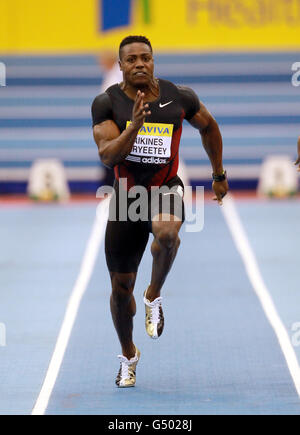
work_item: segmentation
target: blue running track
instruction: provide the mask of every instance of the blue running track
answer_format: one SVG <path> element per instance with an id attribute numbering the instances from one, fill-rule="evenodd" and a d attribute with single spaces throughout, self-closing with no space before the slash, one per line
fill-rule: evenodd
<path id="1" fill-rule="evenodd" d="M 137 368 L 137 386 L 130 389 L 119 389 L 113 384 L 119 367 L 117 358 L 120 348 L 110 315 L 109 304 L 110 286 L 102 242 L 92 276 L 80 305 L 64 357 L 45 414 L 144 415 L 260 414 L 276 415 L 283 414 L 300 415 L 300 400 L 279 343 L 247 276 L 245 268 L 219 207 L 211 201 L 205 203 L 205 225 L 200 233 L 189 233 L 182 229 L 180 250 L 163 289 L 165 321 L 165 331 L 158 341 L 153 341 L 147 336 L 144 327 L 144 310 L 142 294 L 150 279 L 151 257 L 148 246 L 141 265 L 135 290 L 137 313 L 135 318 L 134 339 L 141 352 L 141 359 Z M 95 216 L 96 204 L 87 202 L 64 205 L 7 205 L 2 208 L 0 216 L 0 289 L 0 323 L 6 327 L 6 346 L 0 346 L 0 414 L 31 414 L 41 389 L 63 320 L 67 304 L 76 280 Z M 300 297 L 298 279 L 299 246 L 296 235 L 298 230 L 300 207 L 299 200 L 289 201 L 260 202 L 251 200 L 236 200 L 236 206 L 256 257 L 263 278 L 281 319 L 288 333 L 299 364 L 300 360 L 300 347 L 293 337 L 292 325 L 300 321 Z"/>

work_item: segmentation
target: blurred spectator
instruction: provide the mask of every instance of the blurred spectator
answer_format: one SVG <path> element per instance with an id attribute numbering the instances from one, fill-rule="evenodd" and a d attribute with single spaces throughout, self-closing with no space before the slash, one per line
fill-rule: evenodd
<path id="1" fill-rule="evenodd" d="M 120 70 L 117 54 L 113 51 L 109 50 L 105 50 L 100 54 L 99 62 L 103 76 L 102 84 L 100 89 L 100 93 L 104 93 L 106 89 L 114 84 L 122 81 L 123 79 L 122 73 Z"/>
<path id="2" fill-rule="evenodd" d="M 298 157 L 295 163 L 295 165 L 299 165 L 298 168 L 299 173 L 300 171 L 300 135 L 298 138 L 297 149 L 298 153 Z"/>
<path id="3" fill-rule="evenodd" d="M 103 77 L 103 80 L 100 89 L 100 94 L 106 91 L 106 89 L 113 85 L 113 84 L 121 82 L 123 79 L 122 73 L 120 70 L 117 54 L 111 50 L 104 50 L 100 55 L 99 59 L 99 63 Z M 114 179 L 114 173 L 113 169 L 108 169 L 110 168 L 105 167 L 105 175 L 102 181 L 104 185 L 113 185 Z"/>

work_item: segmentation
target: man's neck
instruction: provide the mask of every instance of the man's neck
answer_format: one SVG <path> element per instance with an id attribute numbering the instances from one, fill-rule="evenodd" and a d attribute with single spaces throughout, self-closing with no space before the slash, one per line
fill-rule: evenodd
<path id="1" fill-rule="evenodd" d="M 158 98 L 159 94 L 159 88 L 158 83 L 156 88 L 155 83 L 144 86 L 136 87 L 134 87 L 128 84 L 123 82 L 121 88 L 128 97 L 134 100 L 136 97 L 137 91 L 139 90 L 145 94 L 144 101 L 147 102 L 155 101 Z"/>

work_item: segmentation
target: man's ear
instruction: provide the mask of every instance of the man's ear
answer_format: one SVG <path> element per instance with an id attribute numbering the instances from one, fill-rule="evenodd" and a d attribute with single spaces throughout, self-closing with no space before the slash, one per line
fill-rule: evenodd
<path id="1" fill-rule="evenodd" d="M 120 59 L 118 62 L 120 70 L 123 71 L 122 68 Z"/>

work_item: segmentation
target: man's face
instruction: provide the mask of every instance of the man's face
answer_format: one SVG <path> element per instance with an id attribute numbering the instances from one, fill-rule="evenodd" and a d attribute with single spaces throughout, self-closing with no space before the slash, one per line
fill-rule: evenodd
<path id="1" fill-rule="evenodd" d="M 143 43 L 132 43 L 124 46 L 121 50 L 120 68 L 123 73 L 124 81 L 137 88 L 142 87 L 148 86 L 153 78 L 154 64 L 152 53 L 150 48 L 147 44 Z"/>

